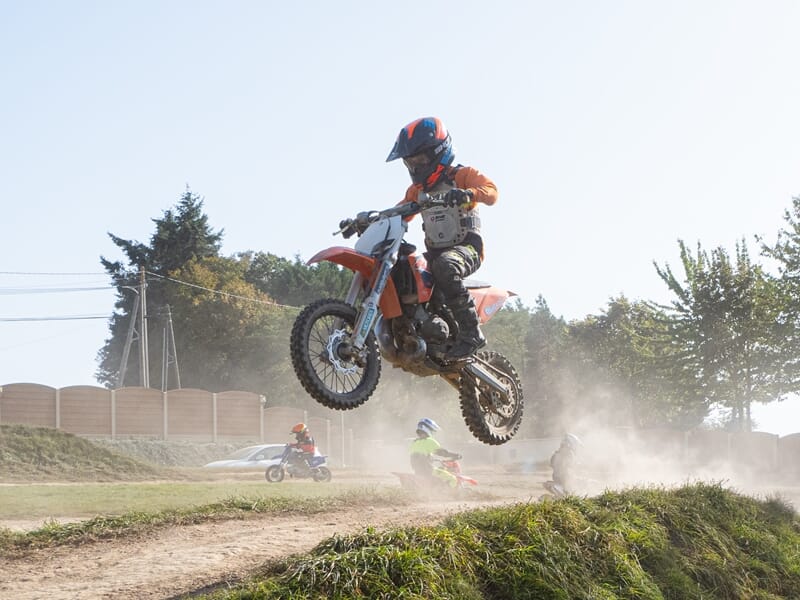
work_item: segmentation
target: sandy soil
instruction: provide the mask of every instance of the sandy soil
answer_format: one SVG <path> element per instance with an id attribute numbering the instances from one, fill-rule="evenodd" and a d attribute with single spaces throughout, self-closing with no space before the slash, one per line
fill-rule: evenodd
<path id="1" fill-rule="evenodd" d="M 493 486 L 491 492 L 497 499 L 479 501 L 465 498 L 416 503 L 405 507 L 373 506 L 306 516 L 259 516 L 245 519 L 166 528 L 138 538 L 102 541 L 79 547 L 64 547 L 40 551 L 22 558 L 0 561 L 0 597 L 19 599 L 89 599 L 108 598 L 169 599 L 244 577 L 268 560 L 310 550 L 321 541 L 336 533 L 356 533 L 368 526 L 385 527 L 409 524 L 430 524 L 452 513 L 484 505 L 528 500 L 542 492 L 537 483 L 529 482 L 535 489 L 516 480 L 514 486 L 503 488 Z M 41 522 L 2 521 L 0 526 L 18 529 L 39 527 Z M 71 520 L 65 515 L 59 522 Z"/>

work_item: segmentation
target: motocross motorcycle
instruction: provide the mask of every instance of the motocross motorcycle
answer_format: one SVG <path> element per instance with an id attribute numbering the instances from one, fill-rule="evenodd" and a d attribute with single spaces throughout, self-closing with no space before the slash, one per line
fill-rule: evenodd
<path id="1" fill-rule="evenodd" d="M 477 480 L 462 473 L 460 463 L 455 459 L 437 459 L 433 461 L 434 465 L 447 471 L 455 476 L 457 481 L 456 487 L 459 489 L 478 485 Z M 410 473 L 392 472 L 399 480 L 403 489 L 414 491 L 422 491 L 430 489 L 432 478 Z M 446 485 L 444 481 L 434 477 L 432 481 Z"/>
<path id="2" fill-rule="evenodd" d="M 404 241 L 408 226 L 407 218 L 426 209 L 446 206 L 443 196 L 421 194 L 419 201 L 401 204 L 385 210 L 359 213 L 355 219 L 345 219 L 336 233 L 347 238 L 359 234 L 354 247 L 334 246 L 319 252 L 307 262 L 331 261 L 354 272 L 352 283 L 344 300 L 328 298 L 318 300 L 305 307 L 295 320 L 291 333 L 290 350 L 293 368 L 302 386 L 317 402 L 331 409 L 346 410 L 360 406 L 370 397 L 379 382 L 382 359 L 416 376 L 440 376 L 459 392 L 462 416 L 475 438 L 488 445 L 500 445 L 510 440 L 519 427 L 523 410 L 523 396 L 520 378 L 509 360 L 497 351 L 480 351 L 465 359 L 450 361 L 445 358 L 458 332 L 458 324 L 435 287 L 424 253 L 417 253 L 415 246 Z M 481 323 L 488 321 L 513 293 L 487 284 L 463 280 L 473 298 Z"/>
<path id="3" fill-rule="evenodd" d="M 310 478 L 317 482 L 327 482 L 331 480 L 332 476 L 330 469 L 326 466 L 327 456 L 313 456 L 306 461 L 299 449 L 287 444 L 281 457 L 281 463 L 269 466 L 266 470 L 265 477 L 268 482 L 282 482 L 287 473 L 291 478 Z"/>

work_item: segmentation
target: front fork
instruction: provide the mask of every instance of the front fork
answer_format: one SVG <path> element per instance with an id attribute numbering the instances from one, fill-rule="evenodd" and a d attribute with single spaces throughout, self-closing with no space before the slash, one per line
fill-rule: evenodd
<path id="1" fill-rule="evenodd" d="M 352 347 L 359 351 L 363 349 L 367 338 L 380 315 L 379 301 L 385 288 L 393 265 L 388 261 L 382 261 L 371 292 L 364 299 L 354 327 L 354 334 L 351 340 Z M 355 305 L 358 296 L 358 292 L 363 282 L 363 276 L 357 272 L 352 284 L 346 300 L 348 304 Z"/>

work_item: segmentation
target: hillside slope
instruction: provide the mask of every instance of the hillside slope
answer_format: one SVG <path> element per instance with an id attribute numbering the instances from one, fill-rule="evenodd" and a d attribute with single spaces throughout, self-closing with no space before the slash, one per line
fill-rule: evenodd
<path id="1" fill-rule="evenodd" d="M 573 498 L 477 510 L 452 517 L 440 526 L 402 528 L 385 532 L 372 530 L 357 536 L 333 536 L 308 554 L 267 568 L 265 574 L 238 590 L 219 592 L 214 598 L 282 599 L 363 598 L 407 598 L 483 600 L 546 599 L 759 599 L 800 598 L 800 521 L 795 511 L 778 499 L 760 501 L 709 483 L 674 489 L 633 489 L 621 492 L 608 492 L 594 499 Z"/>
<path id="2" fill-rule="evenodd" d="M 0 481 L 107 481 L 138 480 L 164 477 L 164 470 L 158 467 L 97 445 L 83 438 L 51 428 L 41 428 L 19 425 L 0 425 Z"/>

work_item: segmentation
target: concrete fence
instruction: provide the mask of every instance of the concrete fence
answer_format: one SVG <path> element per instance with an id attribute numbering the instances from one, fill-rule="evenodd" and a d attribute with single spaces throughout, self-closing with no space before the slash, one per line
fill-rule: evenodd
<path id="1" fill-rule="evenodd" d="M 132 387 L 109 389 L 92 386 L 73 386 L 58 389 L 38 384 L 14 383 L 0 386 L 0 424 L 17 424 L 55 428 L 84 437 L 133 438 L 148 438 L 167 441 L 265 443 L 280 443 L 294 441 L 290 431 L 293 425 L 301 421 L 307 423 L 314 436 L 320 451 L 329 455 L 333 463 L 340 465 L 352 462 L 352 431 L 333 425 L 329 419 L 308 415 L 307 411 L 292 407 L 268 406 L 265 397 L 250 392 L 232 391 L 213 393 L 198 389 L 183 389 L 164 392 L 150 388 Z"/>
<path id="2" fill-rule="evenodd" d="M 92 437 L 128 438 L 132 437 L 203 442 L 253 442 L 280 443 L 291 440 L 290 428 L 299 421 L 307 422 L 323 454 L 328 454 L 334 464 L 389 470 L 407 468 L 407 449 L 410 439 L 385 440 L 353 439 L 352 430 L 344 428 L 344 421 L 311 416 L 302 409 L 268 405 L 264 396 L 242 391 L 210 392 L 198 389 L 183 389 L 164 392 L 150 388 L 134 387 L 112 389 L 90 386 L 74 386 L 57 389 L 38 384 L 14 383 L 0 386 L 0 424 L 19 424 L 56 428 L 78 435 Z M 612 432 L 580 432 L 585 445 L 584 462 L 608 471 L 638 468 L 655 473 L 679 466 L 682 472 L 707 476 L 733 468 L 740 472 L 780 472 L 800 480 L 800 433 L 781 437 L 763 432 L 730 433 L 717 430 L 619 429 Z M 535 439 L 515 439 L 501 446 L 487 446 L 476 441 L 451 445 L 449 449 L 462 453 L 467 465 L 516 465 L 529 469 L 545 466 L 561 438 Z"/>

